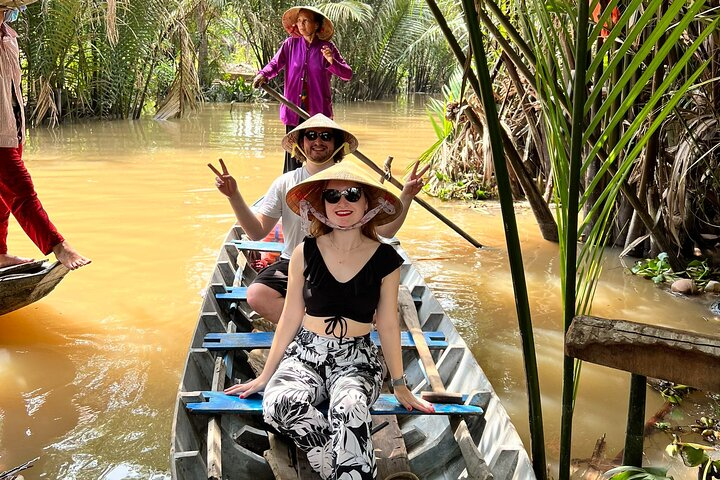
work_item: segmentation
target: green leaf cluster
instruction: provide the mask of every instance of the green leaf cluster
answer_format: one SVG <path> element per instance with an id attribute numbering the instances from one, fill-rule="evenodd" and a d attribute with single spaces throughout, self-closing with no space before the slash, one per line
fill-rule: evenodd
<path id="1" fill-rule="evenodd" d="M 659 391 L 662 397 L 668 402 L 677 405 L 681 403 L 684 397 L 695 390 L 694 388 L 684 385 L 666 381 L 661 381 L 659 385 Z"/>
<path id="2" fill-rule="evenodd" d="M 630 269 L 633 274 L 652 279 L 654 283 L 658 284 L 666 282 L 673 281 L 679 277 L 673 272 L 671 267 L 667 260 L 667 254 L 663 252 L 659 254 L 657 258 L 651 259 L 640 260 Z"/>
<path id="3" fill-rule="evenodd" d="M 673 480 L 673 477 L 667 475 L 667 469 L 650 467 L 621 466 L 607 471 L 604 476 L 607 480 Z"/>
<path id="4" fill-rule="evenodd" d="M 680 278 L 688 278 L 694 280 L 696 284 L 702 286 L 710 280 L 720 278 L 720 271 L 709 266 L 708 260 L 693 260 L 689 262 L 685 270 L 677 272 L 673 271 L 668 261 L 668 256 L 665 252 L 661 252 L 656 259 L 648 259 L 638 260 L 630 270 L 633 274 L 652 279 L 654 283 L 659 284 L 668 282 L 672 282 Z"/>
<path id="5" fill-rule="evenodd" d="M 700 435 L 707 441 L 716 444 L 720 444 L 720 418 L 716 418 L 704 416 L 694 422 L 696 423 L 690 426 L 691 431 Z"/>
<path id="6" fill-rule="evenodd" d="M 28 105 L 36 122 L 49 118 L 51 124 L 68 117 L 124 118 L 137 116 L 148 100 L 154 100 L 164 95 L 175 73 L 176 58 L 173 31 L 182 30 L 185 13 L 182 0 L 157 0 L 92 2 L 87 0 L 58 0 L 32 3 L 18 25 L 19 41 L 23 53 L 28 96 Z M 165 74 L 168 68 L 172 72 L 170 81 Z"/>
<path id="7" fill-rule="evenodd" d="M 699 444 L 682 442 L 675 436 L 672 444 L 668 445 L 666 449 L 666 453 L 671 456 L 679 456 L 687 467 L 699 467 L 698 480 L 709 480 L 716 478 L 720 475 L 720 460 L 712 460 L 706 452 L 710 450 L 714 450 L 714 448 Z"/>

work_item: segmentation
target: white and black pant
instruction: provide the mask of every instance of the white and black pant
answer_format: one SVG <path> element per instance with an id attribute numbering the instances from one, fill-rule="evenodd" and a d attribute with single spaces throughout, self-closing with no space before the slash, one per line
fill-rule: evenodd
<path id="1" fill-rule="evenodd" d="M 294 341 L 289 345 L 277 370 L 265 388 L 263 404 L 264 419 L 269 424 L 292 439 L 305 452 L 311 465 L 324 479 L 353 480 L 375 479 L 376 465 L 370 432 L 371 422 L 369 407 L 377 400 L 384 372 L 377 349 L 368 336 L 346 338 L 342 340 L 321 336 L 301 328 Z M 315 407 L 329 399 L 329 408 L 327 416 Z"/>

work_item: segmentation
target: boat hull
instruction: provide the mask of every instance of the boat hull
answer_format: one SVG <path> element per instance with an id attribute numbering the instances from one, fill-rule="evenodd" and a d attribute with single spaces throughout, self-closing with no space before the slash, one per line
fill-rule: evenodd
<path id="1" fill-rule="evenodd" d="M 198 391 L 212 390 L 215 355 L 202 347 L 205 334 L 226 331 L 229 321 L 237 322 L 239 330 L 251 328 L 251 313 L 244 304 L 216 300 L 215 295 L 228 287 L 246 285 L 256 276 L 243 252 L 238 252 L 231 241 L 241 239 L 242 231 L 235 226 L 226 238 L 204 298 L 196 330 L 193 336 L 180 385 L 172 431 L 171 462 L 172 478 L 180 480 L 208 478 L 207 453 L 208 416 L 189 414 L 184 405 L 198 400 Z M 401 268 L 401 283 L 409 289 L 414 297 L 423 331 L 443 331 L 449 345 L 447 349 L 432 354 L 447 391 L 480 393 L 485 415 L 465 417 L 469 433 L 496 479 L 526 480 L 535 478 L 529 458 L 516 431 L 487 378 L 450 319 L 399 245 L 394 245 L 406 261 Z M 405 416 L 398 418 L 412 471 L 421 479 L 440 480 L 467 478 L 466 464 L 454 435 L 453 423 L 445 416 Z M 220 426 L 223 478 L 250 478 L 260 480 L 275 478 L 263 455 L 269 444 L 261 416 L 223 415 L 217 418 Z M 416 351 L 404 350 L 403 359 L 409 384 L 415 392 L 430 390 Z M 246 353 L 238 352 L 226 358 L 226 363 L 232 371 L 232 377 L 244 380 L 254 375 Z"/>
<path id="2" fill-rule="evenodd" d="M 69 271 L 68 269 L 58 262 L 39 261 L 0 269 L 0 316 L 28 305 L 39 300 L 49 294 Z"/>

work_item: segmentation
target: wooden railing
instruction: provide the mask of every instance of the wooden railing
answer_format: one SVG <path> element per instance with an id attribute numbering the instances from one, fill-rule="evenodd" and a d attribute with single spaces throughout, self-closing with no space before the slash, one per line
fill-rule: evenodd
<path id="1" fill-rule="evenodd" d="M 631 390 L 629 402 L 629 411 L 623 464 L 641 467 L 644 435 L 645 390 L 647 377 L 662 379 L 712 392 L 720 392 L 720 337 L 659 326 L 587 316 L 577 316 L 573 321 L 566 334 L 565 341 L 565 354 L 571 357 L 631 373 Z"/>

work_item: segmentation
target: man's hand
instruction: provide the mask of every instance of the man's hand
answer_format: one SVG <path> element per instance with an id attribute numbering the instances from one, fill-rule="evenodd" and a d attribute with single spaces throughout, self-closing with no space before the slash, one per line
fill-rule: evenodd
<path id="1" fill-rule="evenodd" d="M 402 190 L 402 194 L 410 197 L 408 198 L 414 198 L 422 189 L 425 183 L 422 177 L 429 169 L 431 165 L 429 164 L 424 167 L 419 173 L 418 170 L 420 161 L 418 160 L 414 165 L 411 173 L 405 183 Z"/>
<path id="2" fill-rule="evenodd" d="M 255 88 L 258 88 L 265 83 L 266 83 L 267 80 L 262 73 L 258 73 L 254 78 L 252 82 L 252 86 Z"/>
<path id="3" fill-rule="evenodd" d="M 232 196 L 238 192 L 237 182 L 229 173 L 222 159 L 219 159 L 219 161 L 222 172 L 218 171 L 211 163 L 208 163 L 208 167 L 216 174 L 216 186 L 220 192 L 228 197 Z"/>

